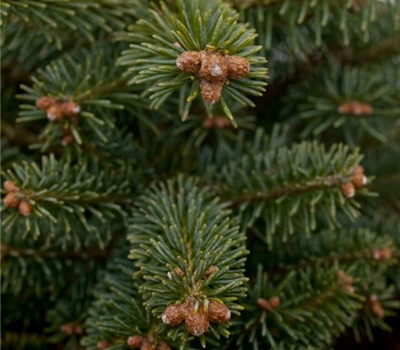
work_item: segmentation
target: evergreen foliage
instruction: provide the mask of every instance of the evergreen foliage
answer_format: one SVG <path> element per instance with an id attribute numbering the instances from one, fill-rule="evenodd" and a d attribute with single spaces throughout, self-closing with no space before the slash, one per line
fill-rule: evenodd
<path id="1" fill-rule="evenodd" d="M 179 113 L 184 121 L 187 117 L 192 103 L 199 93 L 199 82 L 194 82 L 190 75 L 180 72 L 176 65 L 176 60 L 181 53 L 187 51 L 199 51 L 206 50 L 223 52 L 229 55 L 237 55 L 247 58 L 251 65 L 251 71 L 247 79 L 241 79 L 237 81 L 231 81 L 222 88 L 230 97 L 245 105 L 255 106 L 244 94 L 248 94 L 261 97 L 265 83 L 256 79 L 263 79 L 267 77 L 265 68 L 256 66 L 265 64 L 265 58 L 255 55 L 262 47 L 252 45 L 256 35 L 254 31 L 237 22 L 238 14 L 227 4 L 222 4 L 218 1 L 203 1 L 195 0 L 190 2 L 178 1 L 178 8 L 179 17 L 175 17 L 165 3 L 161 5 L 161 9 L 149 10 L 150 19 L 140 19 L 123 38 L 132 42 L 130 49 L 123 52 L 118 64 L 128 68 L 126 74 L 130 77 L 129 84 L 146 84 L 146 93 L 141 96 L 149 96 L 152 108 L 159 108 L 177 89 L 179 93 Z M 229 117 L 233 118 L 230 110 L 223 97 L 221 103 L 225 112 Z"/>
<path id="2" fill-rule="evenodd" d="M 400 0 L 391 0 L 45 0 L 3 0 L 0 6 L 1 24 L 2 119 L 1 124 L 1 294 L 2 300 L 1 347 L 6 350 L 235 350 L 306 350 L 339 349 L 338 340 L 345 334 L 360 343 L 373 342 L 376 329 L 397 335 L 391 327 L 400 310 L 400 92 Z"/>

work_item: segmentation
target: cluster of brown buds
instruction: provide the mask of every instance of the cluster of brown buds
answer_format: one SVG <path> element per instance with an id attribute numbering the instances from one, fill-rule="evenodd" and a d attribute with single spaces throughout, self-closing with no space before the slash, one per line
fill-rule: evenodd
<path id="1" fill-rule="evenodd" d="M 60 327 L 60 331 L 64 333 L 69 336 L 83 334 L 83 328 L 81 325 L 74 323 L 67 323 L 69 324 L 65 324 Z"/>
<path id="2" fill-rule="evenodd" d="M 369 298 L 369 304 L 371 311 L 376 317 L 381 318 L 381 319 L 385 317 L 385 312 L 377 296 L 378 295 L 371 295 Z"/>
<path id="3" fill-rule="evenodd" d="M 352 101 L 344 103 L 338 107 L 338 112 L 343 115 L 349 115 L 360 116 L 371 115 L 373 112 L 373 107 L 369 104 L 355 101 Z"/>
<path id="4" fill-rule="evenodd" d="M 171 349 L 168 344 L 162 341 L 158 341 L 156 342 L 153 337 L 149 336 L 150 337 L 146 337 L 139 335 L 134 335 L 136 336 L 132 336 L 127 339 L 127 344 L 130 349 L 151 350 L 171 350 Z"/>
<path id="5" fill-rule="evenodd" d="M 227 117 L 221 116 L 216 116 L 212 118 L 205 118 L 202 125 L 203 125 L 204 128 L 209 129 L 221 129 L 228 128 L 232 126 L 231 122 Z"/>
<path id="6" fill-rule="evenodd" d="M 45 111 L 47 114 L 47 118 L 51 121 L 55 122 L 60 121 L 64 118 L 75 118 L 79 114 L 81 110 L 80 106 L 76 103 L 70 100 L 64 101 L 58 101 L 51 97 L 45 96 L 40 98 L 36 102 L 36 107 L 41 110 Z"/>
<path id="7" fill-rule="evenodd" d="M 392 250 L 390 247 L 386 247 L 386 248 L 377 249 L 373 249 L 371 253 L 373 259 L 377 261 L 382 260 L 387 260 L 391 259 L 392 255 Z"/>
<path id="8" fill-rule="evenodd" d="M 338 282 L 342 289 L 343 289 L 349 293 L 354 293 L 354 289 L 355 290 L 353 286 L 354 278 L 351 276 L 347 274 L 342 270 L 339 270 L 337 274 Z"/>
<path id="9" fill-rule="evenodd" d="M 269 299 L 261 298 L 259 298 L 257 302 L 260 308 L 264 311 L 272 311 L 279 307 L 280 303 L 281 302 L 279 297 L 274 296 Z"/>
<path id="10" fill-rule="evenodd" d="M 6 180 L 3 185 L 5 190 L 7 194 L 3 200 L 4 205 L 9 208 L 18 208 L 19 213 L 24 216 L 29 216 L 32 212 L 33 208 L 32 205 L 27 198 L 20 188 L 15 185 L 13 181 Z"/>
<path id="11" fill-rule="evenodd" d="M 178 57 L 176 62 L 177 66 L 181 71 L 195 76 L 200 82 L 200 87 L 201 93 L 204 99 L 208 104 L 213 105 L 221 99 L 222 93 L 222 88 L 228 79 L 240 79 L 246 77 L 250 71 L 250 63 L 246 58 L 239 56 L 230 56 L 220 52 L 208 50 L 204 50 L 199 52 L 195 51 L 188 51 L 183 53 Z"/>
<path id="12" fill-rule="evenodd" d="M 364 174 L 364 168 L 361 166 L 357 166 L 354 172 L 350 181 L 342 183 L 341 186 L 341 190 L 344 196 L 348 198 L 350 198 L 354 197 L 356 193 L 356 189 L 362 188 L 363 186 L 367 184 L 368 180 L 366 176 Z"/>
<path id="13" fill-rule="evenodd" d="M 200 336 L 208 330 L 210 322 L 212 323 L 219 324 L 228 322 L 231 317 L 231 313 L 229 308 L 219 301 L 211 300 L 208 302 L 198 302 L 193 297 L 189 297 L 185 302 L 178 304 L 172 304 L 167 307 L 162 315 L 162 322 L 173 327 L 181 325 L 184 322 L 189 333 L 195 336 Z"/>

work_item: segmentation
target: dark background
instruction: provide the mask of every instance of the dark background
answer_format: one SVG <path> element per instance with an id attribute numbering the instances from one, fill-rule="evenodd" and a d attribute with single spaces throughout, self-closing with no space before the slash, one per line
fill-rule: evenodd
<path id="1" fill-rule="evenodd" d="M 368 339 L 363 339 L 362 343 L 357 343 L 354 338 L 350 330 L 345 334 L 341 337 L 338 340 L 335 347 L 336 350 L 400 350 L 400 317 L 387 319 L 387 323 L 393 328 L 391 333 L 376 329 L 373 330 L 374 336 L 374 342 L 371 343 Z"/>

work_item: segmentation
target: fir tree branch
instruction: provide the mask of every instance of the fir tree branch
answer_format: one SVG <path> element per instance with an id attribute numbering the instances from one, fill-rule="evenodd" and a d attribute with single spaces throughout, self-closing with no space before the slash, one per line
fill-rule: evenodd
<path id="1" fill-rule="evenodd" d="M 69 160 L 56 161 L 55 156 L 43 157 L 41 164 L 30 162 L 15 163 L 12 168 L 5 171 L 3 175 L 12 186 L 11 190 L 4 184 L 7 193 L 4 199 L 3 209 L 5 213 L 2 223 L 4 237 L 16 236 L 23 240 L 28 234 L 37 239 L 45 232 L 47 243 L 60 240 L 67 246 L 72 242 L 78 248 L 96 241 L 100 248 L 104 248 L 112 237 L 112 233 L 123 225 L 123 220 L 127 213 L 127 205 L 132 202 L 131 196 L 135 190 L 134 177 L 131 166 L 126 164 L 118 169 L 100 167 L 96 161 L 84 161 L 79 164 L 74 164 Z"/>
<path id="2" fill-rule="evenodd" d="M 187 316 L 174 326 L 181 326 L 170 329 L 169 334 L 174 339 L 180 339 L 183 344 L 187 342 L 187 332 L 196 336 L 200 336 L 209 329 L 212 334 L 218 338 L 220 334 L 227 336 L 226 322 L 209 321 L 219 324 L 209 324 L 208 317 L 212 317 L 207 308 L 215 299 L 224 303 L 232 313 L 237 313 L 242 307 L 236 303 L 238 298 L 244 296 L 246 289 L 242 286 L 246 279 L 243 275 L 243 266 L 247 252 L 244 246 L 245 236 L 239 230 L 235 219 L 230 218 L 225 204 L 221 204 L 208 189 L 199 190 L 192 179 L 185 180 L 182 176 L 177 179 L 158 186 L 152 186 L 136 203 L 136 213 L 130 222 L 130 233 L 128 237 L 133 247 L 130 257 L 136 260 L 136 266 L 141 270 L 135 275 L 145 280 L 140 289 L 147 308 L 157 317 L 163 316 L 164 324 L 159 330 L 169 329 L 168 312 L 169 308 L 178 304 L 187 309 Z M 197 308 L 205 310 L 206 324 L 199 323 L 199 328 L 192 328 L 190 316 L 196 318 Z M 185 322 L 187 331 L 183 331 L 182 326 Z M 216 250 L 219 244 L 224 245 Z"/>
<path id="3" fill-rule="evenodd" d="M 261 96 L 266 84 L 262 81 L 267 77 L 267 71 L 264 67 L 266 59 L 254 55 L 262 48 L 252 45 L 256 35 L 244 25 L 237 22 L 238 15 L 228 4 L 213 0 L 205 2 L 197 0 L 189 2 L 180 0 L 177 4 L 178 11 L 175 13 L 163 3 L 155 10 L 149 9 L 148 18 L 139 20 L 125 35 L 121 35 L 122 39 L 132 43 L 129 50 L 124 51 L 118 62 L 122 66 L 127 67 L 126 74 L 130 84 L 144 85 L 146 90 L 142 96 L 150 96 L 151 108 L 158 109 L 169 98 L 179 91 L 179 113 L 184 121 L 187 117 L 193 101 L 201 93 L 204 101 L 211 105 L 220 102 L 225 113 L 233 121 L 233 116 L 225 100 L 226 95 L 244 105 L 255 105 L 245 95 Z M 236 75 L 233 66 L 228 67 L 226 61 L 231 58 L 239 59 L 241 63 L 246 62 L 247 70 L 246 75 Z M 201 60 L 200 64 L 190 68 L 192 58 Z M 214 64 L 214 73 L 205 71 L 208 66 L 210 70 Z M 189 65 L 185 67 L 186 57 Z M 209 75 L 218 74 L 213 77 Z"/>
<path id="4" fill-rule="evenodd" d="M 331 227 L 336 227 L 336 209 L 340 210 L 353 219 L 358 216 L 357 204 L 352 199 L 356 191 L 351 193 L 343 192 L 343 185 L 351 182 L 361 157 L 356 150 L 353 154 L 347 147 L 336 145 L 328 151 L 317 143 L 304 143 L 295 145 L 291 148 L 282 147 L 265 152 L 246 155 L 229 162 L 221 168 L 209 167 L 208 172 L 208 181 L 219 195 L 226 200 L 231 201 L 239 212 L 244 227 L 252 227 L 257 221 L 265 222 L 265 241 L 272 245 L 272 235 L 279 230 L 281 238 L 285 239 L 297 229 L 307 233 L 315 229 L 316 215 L 320 215 Z M 366 190 L 360 189 L 362 194 Z M 317 208 L 321 208 L 320 214 Z"/>

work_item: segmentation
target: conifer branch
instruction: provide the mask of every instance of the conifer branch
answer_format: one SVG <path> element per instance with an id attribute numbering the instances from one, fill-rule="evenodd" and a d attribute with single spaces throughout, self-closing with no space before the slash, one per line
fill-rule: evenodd
<path id="1" fill-rule="evenodd" d="M 7 194 L 4 198 L 3 234 L 17 236 L 22 240 L 29 234 L 37 239 L 45 232 L 47 243 L 60 240 L 66 245 L 72 242 L 75 247 L 81 247 L 96 241 L 100 248 L 104 248 L 111 237 L 112 232 L 122 225 L 121 220 L 126 216 L 127 210 L 126 206 L 131 202 L 130 196 L 135 190 L 135 186 L 131 167 L 126 165 L 117 170 L 110 168 L 101 168 L 96 161 L 83 163 L 75 165 L 68 161 L 56 161 L 53 155 L 49 157 L 43 157 L 40 165 L 30 162 L 15 163 L 12 168 L 5 171 L 3 175 L 6 180 L 4 187 Z"/>
<path id="2" fill-rule="evenodd" d="M 265 241 L 272 245 L 272 235 L 279 231 L 282 238 L 287 239 L 288 235 L 299 229 L 307 234 L 315 229 L 317 215 L 325 220 L 332 227 L 336 226 L 336 211 L 340 210 L 353 220 L 358 216 L 358 204 L 351 198 L 356 194 L 356 186 L 359 193 L 366 193 L 364 187 L 365 177 L 360 172 L 360 181 L 355 187 L 354 182 L 356 170 L 361 159 L 358 151 L 352 152 L 342 145 L 335 145 L 328 151 L 322 146 L 317 143 L 301 143 L 289 148 L 283 147 L 260 153 L 245 155 L 229 162 L 220 169 L 210 167 L 208 173 L 209 183 L 213 184 L 214 190 L 225 200 L 230 201 L 240 214 L 241 220 L 246 227 L 250 227 L 259 221 L 265 223 Z"/>
<path id="3" fill-rule="evenodd" d="M 183 120 L 187 118 L 193 100 L 201 93 L 204 100 L 211 106 L 221 100 L 221 106 L 228 117 L 233 121 L 233 116 L 222 94 L 226 95 L 244 105 L 254 105 L 245 95 L 261 96 L 266 84 L 262 80 L 267 77 L 267 70 L 262 67 L 266 63 L 265 58 L 254 56 L 262 48 L 252 45 L 256 36 L 253 30 L 247 29 L 246 25 L 237 23 L 238 15 L 228 4 L 214 0 L 205 2 L 197 0 L 189 2 L 179 0 L 177 4 L 177 13 L 173 11 L 162 2 L 160 8 L 150 9 L 146 18 L 140 20 L 121 38 L 132 43 L 129 50 L 123 52 L 118 64 L 127 68 L 126 73 L 130 83 L 144 85 L 146 90 L 142 97 L 149 96 L 152 108 L 156 109 L 165 103 L 168 98 L 179 93 L 179 112 Z"/>
<path id="4" fill-rule="evenodd" d="M 117 111 L 127 109 L 139 118 L 143 118 L 146 107 L 144 103 L 140 102 L 136 88 L 128 87 L 120 69 L 115 66 L 115 60 L 119 52 L 119 46 L 115 44 L 109 45 L 105 48 L 99 43 L 97 48 L 79 50 L 63 57 L 44 68 L 37 71 L 36 76 L 32 79 L 34 83 L 32 87 L 24 85 L 20 87 L 26 92 L 17 97 L 29 104 L 22 104 L 18 122 L 30 122 L 40 120 L 48 121 L 40 136 L 43 141 L 42 148 L 45 149 L 54 144 L 66 146 L 73 144 L 81 145 L 94 139 L 106 143 L 111 142 L 108 137 L 110 134 L 109 130 L 115 128 Z"/>
<path id="5" fill-rule="evenodd" d="M 354 146 L 367 135 L 383 142 L 388 141 L 384 134 L 383 123 L 385 118 L 394 121 L 399 111 L 399 105 L 396 99 L 398 91 L 390 82 L 399 75 L 398 69 L 386 71 L 378 70 L 373 72 L 368 68 L 363 69 L 337 66 L 331 66 L 329 72 L 321 69 L 315 71 L 313 75 L 303 81 L 298 85 L 294 85 L 290 90 L 287 98 L 288 104 L 284 114 L 293 116 L 293 114 L 309 121 L 301 133 L 301 137 L 305 138 L 312 135 L 317 136 L 333 129 L 340 130 L 347 142 Z M 296 105 L 295 110 L 291 107 Z"/>
<path id="6" fill-rule="evenodd" d="M 155 347 L 163 344 L 164 348 L 156 348 L 162 350 L 170 350 L 169 344 L 175 344 L 171 339 L 164 341 L 166 338 L 165 334 L 159 333 L 156 328 L 157 322 L 143 306 L 143 301 L 138 292 L 138 284 L 132 280 L 132 275 L 135 271 L 133 264 L 126 258 L 127 252 L 125 249 L 117 252 L 110 262 L 107 270 L 96 289 L 96 300 L 89 311 L 89 317 L 86 323 L 87 336 L 83 339 L 82 344 L 90 350 L 97 350 L 103 348 L 123 349 L 130 348 L 140 348 L 144 341 L 151 339 L 150 344 Z"/>
<path id="7" fill-rule="evenodd" d="M 250 315 L 250 320 L 242 319 L 240 323 L 246 331 L 239 335 L 237 343 L 240 349 L 246 349 L 249 341 L 255 349 L 261 349 L 266 346 L 274 347 L 282 341 L 285 345 L 284 349 L 293 346 L 308 346 L 325 348 L 337 334 L 342 332 L 355 318 L 363 303 L 364 298 L 354 293 L 352 286 L 352 277 L 335 269 L 318 268 L 290 274 L 278 284 L 274 284 L 268 281 L 267 275 L 262 276 L 262 272 L 260 268 L 257 277 L 257 281 L 251 292 L 252 303 L 246 310 L 243 316 Z M 337 315 L 333 318 L 329 318 L 329 326 L 326 322 L 328 313 Z M 302 296 L 292 299 L 293 295 Z M 322 282 L 321 275 L 325 276 Z"/>
<path id="8" fill-rule="evenodd" d="M 147 1 L 135 0 L 129 0 L 122 2 L 111 2 L 107 0 L 103 0 L 92 2 L 90 1 L 84 2 L 77 0 L 57 1 L 59 0 L 39 0 L 32 2 L 28 2 L 21 0 L 4 0 L 1 5 L 1 16 L 2 26 L 7 26 L 9 21 L 18 20 L 20 28 L 24 28 L 26 33 L 29 27 L 40 30 L 40 35 L 46 38 L 48 42 L 54 42 L 59 50 L 61 51 L 65 32 L 78 37 L 75 33 L 78 33 L 92 43 L 96 41 L 94 33 L 97 32 L 109 33 L 115 30 L 122 30 L 130 20 L 137 18 L 136 17 L 140 11 L 140 7 L 145 5 Z"/>
<path id="9" fill-rule="evenodd" d="M 207 189 L 198 190 L 193 180 L 180 177 L 175 181 L 170 181 L 159 186 L 154 186 L 136 202 L 136 212 L 130 222 L 130 233 L 128 237 L 133 247 L 130 257 L 136 260 L 136 266 L 141 270 L 135 275 L 144 279 L 140 291 L 144 299 L 144 305 L 158 318 L 162 316 L 163 324 L 160 329 L 169 329 L 169 336 L 186 344 L 188 338 L 187 332 L 198 337 L 209 330 L 215 337 L 228 336 L 226 323 L 230 318 L 214 319 L 213 304 L 237 315 L 241 307 L 236 301 L 245 295 L 246 289 L 243 285 L 247 279 L 243 276 L 246 251 L 244 244 L 245 236 L 239 230 L 236 219 L 229 217 L 230 211 L 226 209 L 227 205 L 218 203 L 218 199 Z M 180 308 L 182 312 L 179 319 L 173 320 L 171 314 L 173 308 Z M 187 330 L 181 335 L 183 322 Z M 203 337 L 201 343 L 206 344 Z"/>

